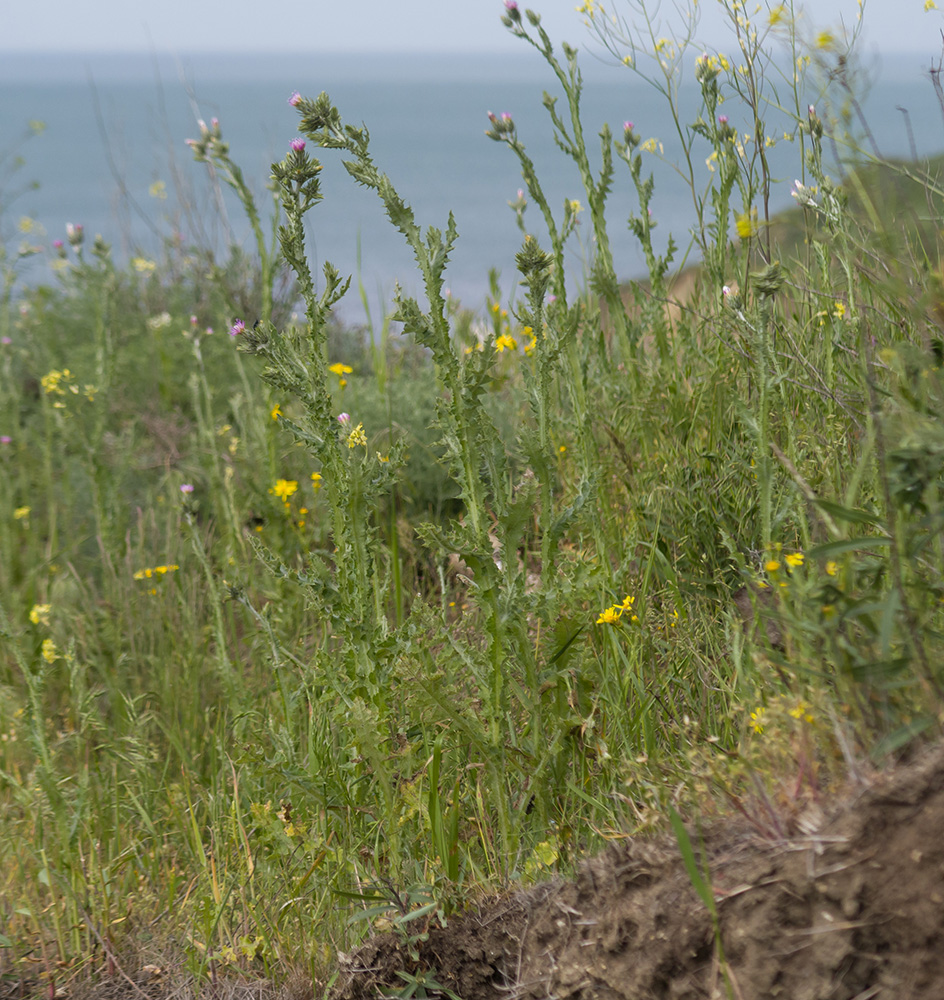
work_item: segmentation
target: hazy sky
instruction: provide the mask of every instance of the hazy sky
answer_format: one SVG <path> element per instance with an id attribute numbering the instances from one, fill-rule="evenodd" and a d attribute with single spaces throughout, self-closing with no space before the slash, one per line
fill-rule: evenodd
<path id="1" fill-rule="evenodd" d="M 336 52 L 365 51 L 502 51 L 514 44 L 498 21 L 503 9 L 500 0 L 268 0 L 54 0 L 32 3 L 21 0 L 0 0 L 0 51 L 104 52 L 163 51 L 174 53 L 217 51 L 277 52 L 281 50 Z M 924 12 L 924 0 L 865 0 L 868 48 L 921 51 L 929 56 L 939 54 L 944 16 L 940 11 Z M 579 0 L 531 0 L 554 40 L 587 41 L 581 17 L 574 9 Z M 836 25 L 841 17 L 853 24 L 858 10 L 856 0 L 817 0 L 807 5 L 807 20 L 822 28 Z M 718 0 L 700 0 L 705 39 L 709 42 L 718 19 Z M 608 0 L 610 8 L 628 16 L 636 5 L 629 0 Z M 666 15 L 675 7 L 671 0 L 665 0 L 661 8 Z M 655 2 L 647 2 L 649 10 L 659 9 Z"/>

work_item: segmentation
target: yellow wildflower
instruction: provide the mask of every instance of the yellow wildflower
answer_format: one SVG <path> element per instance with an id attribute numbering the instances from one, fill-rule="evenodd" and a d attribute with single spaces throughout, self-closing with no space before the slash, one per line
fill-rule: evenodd
<path id="1" fill-rule="evenodd" d="M 798 720 L 802 719 L 810 724 L 815 720 L 810 712 L 810 705 L 801 699 L 794 708 L 789 710 L 789 715 Z"/>
<path id="2" fill-rule="evenodd" d="M 269 492 L 282 500 L 286 500 L 297 491 L 298 487 L 297 481 L 291 481 L 284 479 L 278 479 L 273 487 L 269 489 Z"/>
<path id="3" fill-rule="evenodd" d="M 826 563 L 825 570 L 828 576 L 834 577 L 837 575 L 838 569 L 838 564 L 834 561 L 829 561 Z"/>
<path id="4" fill-rule="evenodd" d="M 161 200 L 167 200 L 167 191 L 165 182 L 162 180 L 157 180 L 150 185 L 148 191 L 149 196 Z"/>
<path id="5" fill-rule="evenodd" d="M 596 624 L 601 624 L 620 625 L 621 609 L 616 606 L 611 606 L 603 611 L 596 620 Z"/>
<path id="6" fill-rule="evenodd" d="M 35 604 L 31 609 L 29 613 L 29 619 L 34 624 L 41 624 L 45 626 L 49 626 L 49 617 L 51 610 L 51 604 Z"/>
<path id="7" fill-rule="evenodd" d="M 72 378 L 72 373 L 68 368 L 61 370 L 53 370 L 41 377 L 40 382 L 43 389 L 46 394 L 56 393 L 62 395 L 63 391 L 60 387 L 60 383 L 67 382 Z"/>
<path id="8" fill-rule="evenodd" d="M 495 347 L 498 352 L 503 352 L 507 349 L 512 350 L 518 347 L 515 339 L 509 335 L 503 334 L 496 339 Z"/>
<path id="9" fill-rule="evenodd" d="M 315 491 L 320 490 L 323 484 L 322 478 L 321 474 L 317 472 L 313 472 L 310 477 L 312 482 L 312 486 Z"/>
<path id="10" fill-rule="evenodd" d="M 750 713 L 750 721 L 751 727 L 755 733 L 762 734 L 764 730 L 766 711 L 765 707 L 759 707 Z"/>
<path id="11" fill-rule="evenodd" d="M 817 49 L 828 50 L 834 47 L 835 41 L 834 35 L 831 32 L 824 30 L 817 35 L 815 43 Z"/>
<path id="12" fill-rule="evenodd" d="M 834 310 L 834 315 L 837 319 L 841 319 L 845 316 L 846 312 L 846 307 L 844 303 L 839 301 L 835 303 Z"/>
<path id="13" fill-rule="evenodd" d="M 792 553 L 785 556 L 785 561 L 789 567 L 794 568 L 802 566 L 804 561 L 804 557 L 803 553 Z"/>
<path id="14" fill-rule="evenodd" d="M 56 661 L 60 655 L 53 640 L 51 638 L 43 639 L 42 646 L 42 657 L 50 664 Z"/>
<path id="15" fill-rule="evenodd" d="M 270 412 L 270 416 L 272 420 L 277 420 L 283 415 L 281 409 L 280 404 L 277 402 Z"/>
<path id="16" fill-rule="evenodd" d="M 358 445 L 367 446 L 367 437 L 361 422 L 350 432 L 347 441 L 348 448 L 352 449 Z"/>
<path id="17" fill-rule="evenodd" d="M 751 209 L 751 211 L 740 214 L 736 217 L 736 227 L 738 235 L 741 239 L 748 239 L 756 235 L 758 230 L 757 218 L 757 213 L 756 209 Z"/>
<path id="18" fill-rule="evenodd" d="M 131 264 L 135 271 L 141 274 L 150 274 L 154 272 L 156 268 L 156 263 L 148 259 L 141 257 L 136 257 L 131 260 Z"/>
<path id="19" fill-rule="evenodd" d="M 777 572 L 780 568 L 780 562 L 776 560 L 771 559 L 766 562 L 764 566 L 765 570 L 769 573 L 773 573 Z"/>
<path id="20" fill-rule="evenodd" d="M 347 374 L 351 374 L 353 372 L 353 368 L 342 363 L 337 363 L 329 366 L 329 371 L 330 371 L 340 377 Z"/>

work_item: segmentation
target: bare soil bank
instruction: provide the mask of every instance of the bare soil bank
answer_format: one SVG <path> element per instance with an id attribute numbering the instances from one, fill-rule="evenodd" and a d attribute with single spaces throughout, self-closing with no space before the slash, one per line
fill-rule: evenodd
<path id="1" fill-rule="evenodd" d="M 944 750 L 939 748 L 914 763 L 877 776 L 802 835 L 776 841 L 764 840 L 742 827 L 719 826 L 706 835 L 705 845 L 732 995 L 743 1000 L 892 1000 L 944 997 Z M 397 970 L 415 974 L 434 967 L 436 981 L 466 1000 L 546 998 L 581 1000 L 691 1000 L 728 995 L 717 953 L 711 917 L 688 879 L 676 842 L 627 842 L 585 863 L 574 881 L 560 881 L 480 907 L 431 932 L 416 964 L 392 935 L 377 936 L 342 962 L 342 974 L 333 995 L 338 1000 L 364 1000 L 404 989 Z"/>

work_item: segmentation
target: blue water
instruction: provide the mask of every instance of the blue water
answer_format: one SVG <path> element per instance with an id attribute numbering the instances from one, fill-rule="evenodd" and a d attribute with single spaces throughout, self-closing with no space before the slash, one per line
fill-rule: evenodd
<path id="1" fill-rule="evenodd" d="M 389 175 L 422 224 L 443 227 L 452 209 L 460 234 L 449 272 L 450 289 L 467 304 L 478 308 L 484 300 L 489 267 L 499 268 L 506 292 L 515 284 L 514 257 L 522 238 L 508 205 L 523 182 L 511 151 L 485 137 L 487 111 L 511 112 L 554 206 L 571 197 L 585 201 L 575 166 L 556 148 L 541 97 L 544 89 L 559 93 L 551 73 L 537 60 L 490 56 L 440 57 L 189 57 L 184 63 L 143 57 L 7 57 L 0 59 L 0 157 L 14 147 L 32 118 L 45 121 L 46 131 L 16 149 L 25 162 L 11 179 L 9 155 L 0 164 L 1 235 L 16 242 L 16 220 L 25 215 L 37 219 L 47 232 L 46 243 L 63 236 L 66 222 L 81 222 L 89 234 L 101 233 L 123 260 L 134 253 L 156 254 L 162 238 L 175 233 L 219 246 L 232 239 L 249 247 L 248 228 L 234 199 L 226 197 L 222 216 L 204 168 L 194 162 L 184 140 L 197 134 L 196 117 L 219 117 L 224 136 L 264 206 L 269 163 L 284 156 L 298 117 L 286 100 L 295 88 L 310 97 L 326 89 L 344 118 L 369 127 L 375 162 Z M 324 201 L 309 215 L 311 250 L 318 262 L 328 259 L 346 274 L 360 274 L 374 303 L 391 297 L 396 280 L 412 292 L 419 289 L 412 258 L 373 194 L 357 187 L 342 168 L 336 153 L 322 153 Z M 911 142 L 900 107 L 908 108 L 917 152 L 928 155 L 944 148 L 942 115 L 920 61 L 900 57 L 877 69 L 878 83 L 863 100 L 873 132 L 885 155 L 909 155 Z M 640 136 L 663 141 L 666 161 L 677 160 L 680 148 L 662 99 L 627 71 L 587 58 L 584 126 L 596 147 L 596 132 L 605 120 L 620 132 L 624 119 L 632 119 Z M 667 164 L 650 158 L 657 181 L 652 207 L 661 249 L 671 233 L 684 249 L 694 217 L 691 196 Z M 628 278 L 645 272 L 643 259 L 624 223 L 637 202 L 625 167 L 620 163 L 610 205 L 610 230 L 619 273 Z M 790 205 L 789 185 L 800 172 L 797 146 L 781 143 L 770 152 L 775 174 L 782 178 L 771 208 Z M 154 181 L 163 181 L 169 197 L 161 202 L 148 193 Z M 525 217 L 540 240 L 544 235 L 535 207 Z M 585 255 L 575 238 L 571 253 L 576 274 Z M 353 318 L 361 314 L 353 294 L 341 312 Z M 709 176 L 702 164 L 710 149 L 700 149 L 695 162 L 703 181 Z M 49 274 L 44 263 L 28 272 L 33 282 Z"/>

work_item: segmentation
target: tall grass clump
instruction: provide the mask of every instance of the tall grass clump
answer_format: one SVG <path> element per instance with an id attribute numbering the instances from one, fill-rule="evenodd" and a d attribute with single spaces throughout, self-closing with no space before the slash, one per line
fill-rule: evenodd
<path id="1" fill-rule="evenodd" d="M 858 148 L 845 113 L 853 53 L 828 32 L 803 43 L 789 4 L 754 14 L 730 0 L 730 51 L 702 51 L 694 31 L 669 39 L 640 3 L 623 19 L 585 3 L 587 23 L 619 63 L 662 93 L 692 201 L 692 230 L 657 243 L 654 168 L 663 146 L 653 122 L 586 123 L 578 50 L 552 41 L 536 13 L 507 0 L 504 27 L 544 57 L 557 93 L 543 97 L 556 142 L 582 177 L 583 197 L 551 206 L 513 116 L 488 114 L 487 136 L 517 159 L 525 186 L 515 208 L 522 231 L 514 277 L 493 274 L 484 316 L 461 309 L 444 290 L 461 219 L 424 226 L 374 158 L 368 127 L 351 125 L 327 94 L 291 97 L 300 133 L 272 169 L 273 217 L 265 221 L 215 121 L 190 145 L 240 197 L 252 224 L 261 286 L 255 314 L 232 315 L 233 296 L 204 272 L 198 249 L 117 266 L 106 243 L 74 227 L 52 255 L 55 283 L 21 291 L 0 356 L 2 522 L 0 526 L 0 845 L 0 969 L 26 980 L 34 966 L 51 980 L 181 952 L 197 988 L 227 974 L 327 973 L 334 954 L 385 921 L 416 935 L 483 893 L 543 878 L 613 838 L 661 826 L 676 812 L 735 804 L 768 833 L 834 785 L 860 754 L 882 756 L 938 731 L 941 703 L 942 506 L 940 238 L 921 218 L 942 206 L 936 161 L 895 163 Z M 339 157 L 353 182 L 371 191 L 416 258 L 423 295 L 397 294 L 379 332 L 340 328 L 333 315 L 351 280 L 309 254 L 305 227 L 317 227 L 321 164 L 314 154 Z M 796 149 L 795 208 L 776 217 L 772 148 Z M 583 224 L 592 229 L 590 279 L 575 295 L 566 277 L 565 246 Z M 626 285 L 609 234 L 625 223 L 639 241 L 649 274 Z M 613 219 L 607 199 L 618 183 L 634 192 L 639 205 L 626 222 Z M 295 312 L 275 308 L 274 286 L 288 268 L 298 294 Z"/>

